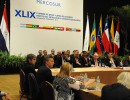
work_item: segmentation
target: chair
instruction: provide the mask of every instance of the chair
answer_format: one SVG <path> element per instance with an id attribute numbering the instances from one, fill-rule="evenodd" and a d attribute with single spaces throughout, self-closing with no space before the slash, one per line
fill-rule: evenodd
<path id="1" fill-rule="evenodd" d="M 26 84 L 25 80 L 26 82 L 25 75 L 25 74 L 21 68 L 20 73 L 20 85 L 21 93 L 20 100 L 22 100 L 23 96 L 26 95 L 27 95 L 27 88 Z"/>
<path id="2" fill-rule="evenodd" d="M 29 87 L 30 99 L 33 100 L 40 100 L 38 99 L 39 97 L 38 98 L 39 90 L 39 89 L 37 81 L 33 73 L 29 73 L 28 76 L 29 83 Z"/>
<path id="3" fill-rule="evenodd" d="M 55 100 L 55 95 L 54 88 L 51 83 L 47 82 L 48 81 L 43 81 L 41 87 L 41 93 L 43 97 L 42 96 L 43 100 Z"/>

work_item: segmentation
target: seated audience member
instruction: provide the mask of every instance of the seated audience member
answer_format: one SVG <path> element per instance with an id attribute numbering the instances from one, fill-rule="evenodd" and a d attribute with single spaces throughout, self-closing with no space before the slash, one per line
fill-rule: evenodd
<path id="1" fill-rule="evenodd" d="M 43 81 L 47 81 L 51 83 L 52 83 L 54 78 L 53 79 L 52 73 L 50 69 L 51 68 L 52 68 L 54 64 L 54 60 L 52 56 L 47 56 L 45 60 L 45 66 L 43 66 L 39 67 L 37 72 L 36 75 L 37 81 L 40 87 L 42 82 Z"/>
<path id="2" fill-rule="evenodd" d="M 87 52 L 86 51 L 82 51 L 82 56 L 80 57 L 81 63 L 83 67 L 90 67 L 91 66 L 90 61 L 90 60 L 87 55 Z"/>
<path id="3" fill-rule="evenodd" d="M 104 55 L 103 53 L 104 56 L 103 55 L 101 59 L 102 65 L 104 68 L 105 66 L 105 62 L 107 58 L 108 60 L 108 52 L 104 52 Z"/>
<path id="4" fill-rule="evenodd" d="M 5 99 L 4 100 L 12 100 L 12 99 L 9 94 L 2 91 L 0 91 L 0 100 L 3 100 L 2 98 L 5 97 Z"/>
<path id="5" fill-rule="evenodd" d="M 54 57 L 55 55 L 55 50 L 53 49 L 52 48 L 50 56 Z"/>
<path id="6" fill-rule="evenodd" d="M 47 50 L 44 50 L 43 52 L 43 56 L 45 59 L 48 55 L 48 54 Z"/>
<path id="7" fill-rule="evenodd" d="M 70 59 L 70 50 L 68 50 L 66 51 L 69 61 Z"/>
<path id="8" fill-rule="evenodd" d="M 130 56 L 128 56 L 125 60 L 121 60 L 120 64 L 121 63 L 122 63 L 122 67 L 125 67 L 130 66 Z"/>
<path id="9" fill-rule="evenodd" d="M 113 52 L 109 52 L 107 53 L 107 57 L 104 61 L 104 64 L 109 67 L 118 67 L 119 66 L 119 62 L 116 61 L 116 59 L 114 59 L 114 55 Z"/>
<path id="10" fill-rule="evenodd" d="M 62 54 L 60 50 L 59 52 L 58 50 L 57 55 L 54 56 L 54 60 L 55 64 L 54 62 L 54 67 L 59 68 L 61 66 L 58 66 L 62 64 L 60 64 L 61 62 Z"/>
<path id="11" fill-rule="evenodd" d="M 71 61 L 67 54 L 69 54 L 65 51 L 63 52 L 62 53 L 62 64 L 66 62 L 72 63 L 71 62 Z"/>
<path id="12" fill-rule="evenodd" d="M 43 65 L 43 56 L 42 58 L 43 54 L 42 56 L 42 50 L 40 50 L 39 49 L 38 54 L 36 58 L 36 66 L 37 68 Z"/>
<path id="13" fill-rule="evenodd" d="M 35 66 L 36 60 L 36 56 L 33 54 L 28 54 L 27 56 L 25 65 L 21 67 L 21 68 L 25 74 L 25 80 L 27 81 L 25 81 L 27 88 L 27 93 L 29 93 L 29 88 L 28 75 L 30 73 L 34 73 L 32 74 L 36 75 Z"/>
<path id="14" fill-rule="evenodd" d="M 48 55 L 48 54 L 47 50 L 43 50 L 43 57 L 42 55 L 43 63 L 44 67 L 45 65 L 45 60 Z"/>
<path id="15" fill-rule="evenodd" d="M 122 74 L 121 72 L 117 78 L 117 83 L 111 85 L 107 85 L 102 88 L 102 91 L 101 100 L 130 100 L 130 72 L 122 72 Z"/>
<path id="16" fill-rule="evenodd" d="M 74 49 L 72 54 L 70 54 L 70 58 L 75 56 L 74 55 L 74 54 L 76 50 L 75 51 Z"/>
<path id="17" fill-rule="evenodd" d="M 59 69 L 60 67 L 64 62 L 68 62 L 71 63 L 70 59 L 68 59 L 67 52 L 66 51 L 62 51 L 62 53 L 61 57 L 58 57 L 57 60 L 59 62 L 56 62 L 56 65 Z"/>
<path id="18" fill-rule="evenodd" d="M 99 56 L 97 52 L 96 51 L 93 55 L 92 59 L 90 61 L 91 63 L 91 67 L 99 67 L 97 66 L 101 67 L 101 61 L 97 58 L 99 58 Z"/>
<path id="19" fill-rule="evenodd" d="M 83 52 L 82 52 L 80 53 L 79 54 L 79 58 L 82 56 Z"/>
<path id="20" fill-rule="evenodd" d="M 90 51 L 86 51 L 87 55 L 87 59 L 89 59 L 89 60 L 93 57 L 90 55 Z"/>
<path id="21" fill-rule="evenodd" d="M 81 66 L 81 61 L 79 57 L 79 51 L 77 50 L 75 50 L 73 56 L 71 56 L 71 60 L 73 67 L 81 67 L 82 65 Z"/>

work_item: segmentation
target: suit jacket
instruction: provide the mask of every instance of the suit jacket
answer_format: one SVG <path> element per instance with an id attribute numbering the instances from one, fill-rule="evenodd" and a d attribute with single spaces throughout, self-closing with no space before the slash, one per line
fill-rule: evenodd
<path id="1" fill-rule="evenodd" d="M 104 86 L 102 89 L 102 91 L 101 100 L 130 100 L 130 90 L 121 84 L 119 83 L 114 83 L 116 84 L 108 85 Z"/>
<path id="2" fill-rule="evenodd" d="M 61 68 L 59 67 L 65 62 L 69 62 L 71 65 L 71 60 L 63 58 L 63 56 L 59 57 L 58 56 L 56 63 L 55 62 L 55 67 Z"/>
<path id="3" fill-rule="evenodd" d="M 21 67 L 21 68 L 25 74 L 25 82 L 27 90 L 27 93 L 29 93 L 29 86 L 28 75 L 29 73 L 33 73 L 34 75 L 35 76 L 36 76 L 35 65 L 28 63 L 25 64 L 25 65 Z"/>
<path id="4" fill-rule="evenodd" d="M 111 59 L 107 58 L 104 60 L 104 64 L 107 66 L 112 67 L 111 62 L 110 64 L 110 60 Z M 114 62 L 116 67 L 119 65 L 118 61 L 116 61 L 113 57 Z"/>
<path id="5" fill-rule="evenodd" d="M 55 55 L 54 58 L 54 63 L 55 61 L 54 67 L 59 68 L 60 68 L 60 67 L 62 64 L 62 56 L 60 55 Z"/>
<path id="6" fill-rule="evenodd" d="M 77 67 L 81 67 L 83 65 L 79 65 L 81 64 L 81 62 L 80 58 L 75 58 L 76 57 L 71 56 L 73 57 L 70 58 L 71 62 L 72 63 L 74 68 Z M 80 64 L 77 63 L 76 60 L 77 59 L 78 59 L 78 60 Z"/>
<path id="7" fill-rule="evenodd" d="M 95 65 L 95 62 L 93 58 L 91 58 L 90 63 L 91 65 Z M 98 64 L 101 64 L 101 61 L 98 59 L 97 58 L 98 66 L 101 66 Z"/>
<path id="8" fill-rule="evenodd" d="M 51 83 L 53 82 L 54 77 L 52 76 L 52 72 L 51 71 L 48 67 L 44 66 L 40 66 L 42 67 L 39 67 L 38 72 L 37 70 L 36 76 L 39 86 L 41 86 L 41 84 L 43 81 L 47 81 Z"/>
<path id="9" fill-rule="evenodd" d="M 26 76 L 27 74 L 27 78 L 29 73 L 34 73 L 32 74 L 36 75 L 35 66 L 35 65 L 29 63 L 25 63 L 27 64 L 23 64 L 25 65 L 21 67 L 21 68 L 25 74 Z"/>
<path id="10" fill-rule="evenodd" d="M 36 62 L 36 67 L 38 68 L 43 65 L 43 60 L 44 60 L 42 56 L 43 55 L 37 55 Z"/>
<path id="11" fill-rule="evenodd" d="M 80 57 L 81 65 L 84 67 L 90 67 L 91 65 L 90 61 L 86 56 L 86 58 L 82 56 Z"/>

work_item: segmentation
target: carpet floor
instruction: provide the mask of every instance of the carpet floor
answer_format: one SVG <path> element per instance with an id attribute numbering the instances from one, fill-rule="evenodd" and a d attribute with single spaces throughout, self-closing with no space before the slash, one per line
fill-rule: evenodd
<path id="1" fill-rule="evenodd" d="M 0 89 L 1 91 L 5 91 L 5 92 L 9 93 L 12 98 L 12 100 L 20 100 L 20 96 L 19 92 L 20 88 L 19 83 L 20 78 L 19 80 L 19 74 L 15 74 L 13 75 L 0 75 Z M 24 100 L 26 99 L 21 99 Z"/>

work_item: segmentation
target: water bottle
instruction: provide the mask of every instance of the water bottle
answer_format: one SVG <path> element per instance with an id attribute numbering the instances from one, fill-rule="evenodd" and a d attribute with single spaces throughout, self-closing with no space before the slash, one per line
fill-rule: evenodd
<path id="1" fill-rule="evenodd" d="M 123 67 L 123 64 L 121 59 L 120 64 L 120 66 Z"/>
<path id="2" fill-rule="evenodd" d="M 97 66 L 101 67 L 102 66 L 101 61 L 100 59 L 99 61 L 99 65 Z"/>
<path id="3" fill-rule="evenodd" d="M 88 81 L 88 77 L 86 72 L 84 75 L 84 82 L 87 82 Z"/>
<path id="4" fill-rule="evenodd" d="M 102 62 L 101 67 L 105 67 L 105 64 L 103 63 Z"/>
<path id="5" fill-rule="evenodd" d="M 100 90 L 100 80 L 99 76 L 97 76 L 96 81 L 96 90 Z"/>
<path id="6" fill-rule="evenodd" d="M 99 63 L 99 67 L 101 67 L 102 66 L 100 61 Z"/>

